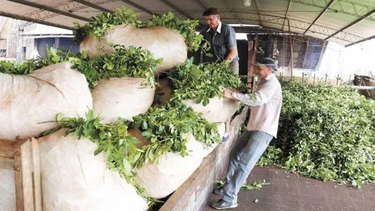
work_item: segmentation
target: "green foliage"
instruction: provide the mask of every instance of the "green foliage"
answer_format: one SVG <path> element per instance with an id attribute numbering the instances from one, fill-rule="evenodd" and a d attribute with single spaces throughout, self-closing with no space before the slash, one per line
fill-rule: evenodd
<path id="1" fill-rule="evenodd" d="M 111 54 L 106 54 L 99 57 L 95 59 L 89 58 L 84 51 L 79 57 L 71 58 L 70 61 L 73 65 L 72 68 L 76 69 L 85 75 L 91 89 L 96 85 L 99 80 L 103 79 L 107 79 L 113 77 L 119 78 L 124 77 L 139 77 L 146 78 L 146 80 L 151 87 L 155 87 L 155 79 L 154 74 L 156 70 L 157 65 L 162 64 L 162 59 L 155 60 L 151 52 L 150 51 L 139 48 L 132 47 L 126 48 L 120 45 L 115 45 L 111 46 L 115 49 L 115 53 Z"/>
<path id="2" fill-rule="evenodd" d="M 180 33 L 185 40 L 186 43 L 190 51 L 196 51 L 198 50 L 203 39 L 203 35 L 199 34 L 197 34 L 195 29 L 199 24 L 199 20 L 180 19 L 176 17 L 175 16 L 172 12 L 169 12 L 161 16 L 153 15 L 151 20 L 147 21 L 147 26 L 162 26 L 176 31 Z M 208 46 L 203 47 L 208 49 Z"/>
<path id="3" fill-rule="evenodd" d="M 133 118 L 135 122 L 128 122 L 129 126 L 140 130 L 142 134 L 151 144 L 142 147 L 142 151 L 140 151 L 134 156 L 135 166 L 139 168 L 146 162 L 158 163 L 160 156 L 166 152 L 171 152 L 178 153 L 182 156 L 188 156 L 189 152 L 186 147 L 186 143 L 188 142 L 188 134 L 192 134 L 196 139 L 198 141 L 202 142 L 204 145 L 209 146 L 216 142 L 220 142 L 220 138 L 217 127 L 215 124 L 209 122 L 201 117 L 201 114 L 196 113 L 190 108 L 180 102 L 176 103 L 171 102 L 160 108 L 152 107 L 144 114 L 139 115 Z"/>
<path id="4" fill-rule="evenodd" d="M 244 190 L 248 191 L 255 190 L 260 190 L 264 185 L 268 185 L 271 184 L 264 181 L 254 181 L 253 183 L 249 184 L 245 182 L 242 186 L 241 189 Z"/>
<path id="5" fill-rule="evenodd" d="M 300 172 L 304 175 L 326 181 L 338 181 L 349 180 L 358 185 L 365 181 L 375 181 L 375 101 L 366 99 L 362 96 L 348 88 L 340 88 L 325 86 L 315 86 L 296 83 L 292 83 L 283 85 L 283 103 L 280 120 L 278 139 L 273 141 L 266 154 L 259 162 L 260 165 L 267 165 L 272 164 L 277 165 Z"/>
<path id="6" fill-rule="evenodd" d="M 74 23 L 73 32 L 74 37 L 73 42 L 78 45 L 84 38 L 88 35 L 99 38 L 99 39 L 103 38 L 106 34 L 108 30 L 112 29 L 114 26 L 124 24 L 131 24 L 137 27 L 142 27 L 143 23 L 137 19 L 137 14 L 131 9 L 126 9 L 125 7 L 117 8 L 115 13 L 103 12 L 94 17 L 92 17 L 90 22 L 86 23 L 82 28 L 79 23 L 76 22 Z"/>
<path id="7" fill-rule="evenodd" d="M 197 103 L 203 103 L 203 105 L 207 105 L 209 103 L 209 99 L 215 97 L 215 96 L 222 97 L 223 88 L 237 88 L 244 89 L 245 85 L 241 81 L 237 75 L 230 71 L 227 65 L 223 63 L 205 63 L 197 65 L 193 65 L 193 57 L 184 63 L 174 68 L 169 74 L 169 78 L 171 82 L 171 85 L 174 89 L 173 93 L 172 100 L 180 100 L 193 99 Z"/>
<path id="8" fill-rule="evenodd" d="M 68 58 L 72 56 L 71 52 L 61 49 L 56 50 L 52 48 L 50 48 L 47 53 L 47 58 L 38 61 L 28 60 L 22 63 L 18 63 L 6 61 L 0 61 L 0 72 L 2 73 L 18 75 L 24 75 L 29 74 L 38 69 L 48 66 L 63 62 L 68 61 Z"/>
<path id="9" fill-rule="evenodd" d="M 196 34 L 195 29 L 199 24 L 199 20 L 180 19 L 174 16 L 173 12 L 169 12 L 161 16 L 155 15 L 152 16 L 152 19 L 145 23 L 137 19 L 137 15 L 133 10 L 123 7 L 119 7 L 114 14 L 105 12 L 91 18 L 93 20 L 81 27 L 77 22 L 73 28 L 74 39 L 74 43 L 78 44 L 88 35 L 99 38 L 100 39 L 104 37 L 108 31 L 118 25 L 127 24 L 131 24 L 138 28 L 150 26 L 160 26 L 168 28 L 176 31 L 181 34 L 184 39 L 186 44 L 191 51 L 197 51 L 203 41 L 203 36 L 199 34 Z M 202 43 L 202 47 L 205 51 L 209 48 L 207 44 Z"/>
<path id="10" fill-rule="evenodd" d="M 255 190 L 259 190 L 265 185 L 269 185 L 271 184 L 264 181 L 254 181 L 254 182 L 250 184 L 245 182 L 242 186 L 241 189 L 244 190 L 248 191 Z M 223 187 L 225 186 L 225 182 L 220 180 L 218 181 L 216 181 L 217 187 Z"/>

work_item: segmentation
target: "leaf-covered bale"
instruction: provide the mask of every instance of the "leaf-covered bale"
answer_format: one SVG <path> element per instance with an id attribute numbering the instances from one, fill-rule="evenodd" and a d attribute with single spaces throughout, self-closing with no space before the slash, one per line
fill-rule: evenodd
<path id="1" fill-rule="evenodd" d="M 74 117 L 77 116 L 84 116 L 86 111 L 92 107 L 92 98 L 84 75 L 76 71 L 71 69 L 69 63 L 62 63 L 39 69 L 28 75 L 10 75 L 0 73 L 0 118 L 2 122 L 0 126 L 0 138 L 13 139 L 17 136 L 25 137 L 38 136 L 43 132 L 51 129 L 57 127 L 55 120 L 57 114 L 62 113 L 66 116 Z"/>
<path id="2" fill-rule="evenodd" d="M 144 78 L 134 78 L 131 77 L 127 78 L 118 78 L 102 79 L 95 87 L 92 91 L 93 103 L 93 108 L 95 116 L 99 115 L 103 118 L 102 122 L 104 123 L 113 122 L 117 121 L 119 117 L 132 121 L 133 117 L 139 114 L 145 113 L 151 105 L 154 99 L 155 89 L 150 87 L 147 83 Z"/>
<path id="3" fill-rule="evenodd" d="M 86 51 L 90 57 L 95 58 L 101 55 L 114 53 L 114 49 L 108 45 L 112 43 L 128 47 L 133 46 L 138 48 L 139 47 L 149 50 L 153 54 L 155 59 L 163 58 L 163 63 L 157 67 L 157 71 L 164 71 L 169 70 L 186 60 L 187 56 L 187 47 L 183 37 L 178 33 L 165 27 L 155 26 L 141 28 L 137 28 L 130 24 L 125 24 L 123 25 L 116 26 L 108 31 L 104 38 L 100 39 L 95 37 L 88 36 L 80 43 L 80 51 Z"/>
<path id="4" fill-rule="evenodd" d="M 166 197 L 182 185 L 199 166 L 202 161 L 203 157 L 203 143 L 197 142 L 193 136 L 189 134 L 188 139 L 186 146 L 188 152 L 189 150 L 189 156 L 182 157 L 179 153 L 167 152 L 161 155 L 158 163 L 146 163 L 139 169 L 135 169 L 137 175 L 135 179 L 146 191 L 151 197 L 160 199 Z"/>
<path id="5" fill-rule="evenodd" d="M 65 211 L 68 210 L 125 210 L 147 210 L 147 204 L 143 198 L 137 194 L 136 189 L 127 183 L 125 179 L 120 177 L 119 173 L 109 170 L 106 166 L 105 156 L 103 152 L 94 156 L 94 152 L 98 147 L 89 140 L 85 138 L 79 139 L 74 135 L 65 136 L 67 130 L 60 130 L 48 136 L 38 139 L 40 146 L 42 187 L 43 193 L 43 210 Z"/>

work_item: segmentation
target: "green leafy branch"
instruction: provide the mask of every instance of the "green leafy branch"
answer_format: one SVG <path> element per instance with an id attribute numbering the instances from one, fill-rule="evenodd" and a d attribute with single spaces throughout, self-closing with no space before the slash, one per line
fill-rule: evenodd
<path id="1" fill-rule="evenodd" d="M 223 63 L 205 63 L 197 65 L 193 65 L 193 57 L 184 63 L 174 68 L 169 74 L 169 79 L 171 83 L 172 88 L 174 89 L 172 99 L 184 100 L 189 99 L 195 100 L 196 103 L 203 103 L 203 105 L 207 105 L 209 103 L 209 99 L 215 97 L 222 97 L 223 88 L 232 88 L 245 89 L 245 85 L 241 82 L 240 78 L 231 71 L 229 69 L 227 65 Z"/>
<path id="2" fill-rule="evenodd" d="M 102 79 L 108 79 L 114 77 L 118 78 L 125 77 L 140 77 L 145 78 L 147 82 L 151 87 L 155 87 L 156 84 L 154 74 L 158 65 L 162 63 L 162 59 L 155 60 L 151 52 L 140 48 L 131 47 L 127 48 L 121 45 L 115 45 L 111 46 L 115 49 L 115 53 L 111 54 L 106 54 L 99 57 L 95 59 L 89 58 L 85 51 L 78 57 L 74 57 L 69 60 L 73 64 L 72 68 L 76 69 L 85 75 L 88 82 L 90 88 L 94 88 L 98 81 Z"/>
<path id="3" fill-rule="evenodd" d="M 182 156 L 188 156 L 189 152 L 186 147 L 186 143 L 188 142 L 188 134 L 192 134 L 195 138 L 206 146 L 210 146 L 214 143 L 220 141 L 218 130 L 216 125 L 208 122 L 192 109 L 181 103 L 177 104 L 171 102 L 160 108 L 152 107 L 144 114 L 139 115 L 133 118 L 135 122 L 128 122 L 129 126 L 140 130 L 142 134 L 151 144 L 142 147 L 142 151 L 139 151 L 134 157 L 135 165 L 138 169 L 145 163 L 149 162 L 158 163 L 160 156 L 166 152 L 171 152 L 178 153 Z"/>
<path id="4" fill-rule="evenodd" d="M 203 35 L 197 34 L 195 29 L 199 24 L 199 20 L 180 19 L 176 17 L 171 11 L 161 16 L 153 14 L 152 19 L 145 23 L 137 19 L 137 15 L 133 10 L 123 7 L 119 7 L 115 13 L 109 13 L 107 12 L 101 13 L 96 16 L 91 18 L 91 21 L 83 26 L 81 27 L 79 23 L 75 23 L 73 28 L 74 40 L 74 44 L 79 44 L 85 37 L 89 35 L 100 39 L 104 38 L 108 31 L 118 25 L 127 24 L 131 24 L 138 28 L 150 26 L 160 26 L 168 28 L 177 31 L 184 38 L 189 50 L 193 51 L 197 51 L 201 47 L 206 51 L 208 51 L 209 47 L 208 45 L 203 43 Z"/>

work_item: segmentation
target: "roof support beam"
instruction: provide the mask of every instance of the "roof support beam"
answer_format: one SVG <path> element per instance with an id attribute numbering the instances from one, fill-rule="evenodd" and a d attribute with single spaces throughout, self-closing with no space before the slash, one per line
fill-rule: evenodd
<path id="1" fill-rule="evenodd" d="M 185 12 L 178 8 L 174 5 L 168 1 L 166 0 L 160 0 L 160 1 L 171 8 L 175 10 L 186 17 L 190 19 L 195 19 L 193 18 L 189 15 L 185 13 Z"/>
<path id="2" fill-rule="evenodd" d="M 291 0 L 289 0 L 287 9 L 285 14 L 283 23 L 281 31 L 282 30 L 284 30 L 285 22 L 287 20 L 287 16 L 289 12 L 291 4 Z"/>
<path id="3" fill-rule="evenodd" d="M 356 17 L 362 17 L 365 12 L 368 12 L 374 9 L 375 9 L 375 7 L 355 1 L 349 0 L 336 0 L 336 3 L 331 7 L 330 11 L 334 11 L 333 12 L 345 14 Z M 322 0 L 291 0 L 292 2 L 305 5 L 308 5 L 323 9 L 325 8 L 328 1 L 324 0 L 325 4 L 321 4 Z M 375 23 L 375 18 L 367 18 L 367 20 L 374 21 Z M 289 0 L 283 0 L 286 1 L 291 1 Z"/>
<path id="4" fill-rule="evenodd" d="M 199 0 L 195 0 L 205 9 L 203 10 L 207 10 L 207 7 Z"/>
<path id="5" fill-rule="evenodd" d="M 41 20 L 37 20 L 30 18 L 22 16 L 14 15 L 16 14 L 11 14 L 3 12 L 0 11 L 0 15 L 3 16 L 20 20 L 31 22 L 33 22 L 46 25 L 52 26 L 65 29 L 72 30 L 72 28 L 66 26 L 53 23 L 48 22 Z"/>
<path id="6" fill-rule="evenodd" d="M 223 0 L 226 5 L 227 6 L 229 10 L 235 18 L 239 25 L 240 23 L 241 25 L 241 23 L 238 18 L 233 12 L 232 8 L 231 8 L 226 0 Z"/>
<path id="7" fill-rule="evenodd" d="M 151 11 L 131 1 L 127 0 L 120 0 L 123 2 L 136 8 L 151 15 L 155 14 L 157 13 L 154 13 Z"/>
<path id="8" fill-rule="evenodd" d="M 28 6 L 44 10 L 60 14 L 69 17 L 77 19 L 88 22 L 90 21 L 90 19 L 73 14 L 72 14 L 68 12 L 62 11 L 49 7 L 39 4 L 27 1 L 21 0 L 7 0 L 13 2 L 14 2 L 19 4 Z"/>
<path id="9" fill-rule="evenodd" d="M 263 25 L 261 19 L 260 13 L 258 7 L 257 0 L 254 0 L 254 2 L 257 12 L 259 19 L 260 26 L 262 26 Z"/>
<path id="10" fill-rule="evenodd" d="M 103 12 L 107 12 L 112 13 L 113 11 L 107 9 L 92 3 L 87 1 L 81 0 L 72 0 L 82 4 L 98 10 Z"/>
<path id="11" fill-rule="evenodd" d="M 355 21 L 346 26 L 332 34 L 324 39 L 325 40 L 326 40 L 332 37 L 346 29 L 356 24 L 366 18 L 371 15 L 375 12 L 375 9 L 367 13 L 363 16 Z"/>
<path id="12" fill-rule="evenodd" d="M 365 38 L 356 42 L 351 43 L 347 45 L 344 46 L 347 47 L 361 43 L 372 39 L 375 39 L 375 35 L 367 38 Z"/>
<path id="13" fill-rule="evenodd" d="M 315 19 L 310 25 L 303 33 L 304 36 L 305 34 L 315 23 L 329 8 L 335 0 L 331 0 L 322 11 Z"/>

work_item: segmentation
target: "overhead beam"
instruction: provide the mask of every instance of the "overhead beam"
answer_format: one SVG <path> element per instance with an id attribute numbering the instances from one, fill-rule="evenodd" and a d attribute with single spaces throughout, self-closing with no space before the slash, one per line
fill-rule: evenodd
<path id="1" fill-rule="evenodd" d="M 7 0 L 9 1 L 23 5 L 24 5 L 40 9 L 52 12 L 69 17 L 76 19 L 77 19 L 88 22 L 90 21 L 90 19 L 83 17 L 67 12 L 59 10 L 49 7 L 39 4 L 32 2 L 21 0 Z"/>
<path id="2" fill-rule="evenodd" d="M 287 16 L 289 12 L 291 5 L 291 0 L 289 0 L 288 5 L 286 12 L 284 16 L 284 22 L 283 20 L 282 30 L 284 30 L 285 23 L 287 19 Z"/>
<path id="3" fill-rule="evenodd" d="M 365 38 L 356 42 L 351 43 L 347 45 L 344 46 L 347 47 L 361 43 L 372 39 L 375 39 L 375 35 L 367 38 Z"/>
<path id="4" fill-rule="evenodd" d="M 103 12 L 107 12 L 112 13 L 113 11 L 107 9 L 92 3 L 87 1 L 81 0 L 72 0 L 82 4 L 98 10 Z"/>
<path id="5" fill-rule="evenodd" d="M 229 5 L 227 1 L 225 0 L 223 0 L 229 10 L 235 18 L 238 23 L 238 24 L 242 24 L 241 23 L 236 15 L 232 12 L 233 10 Z"/>
<path id="6" fill-rule="evenodd" d="M 332 34 L 324 39 L 325 40 L 326 40 L 332 37 L 346 29 L 356 24 L 361 21 L 367 17 L 371 15 L 375 12 L 375 9 L 367 13 L 363 16 L 355 21 L 344 27 Z"/>
<path id="7" fill-rule="evenodd" d="M 151 11 L 131 1 L 127 0 L 120 0 L 123 2 L 136 8 L 151 15 L 155 14 L 157 15 L 159 14 L 154 13 Z"/>
<path id="8" fill-rule="evenodd" d="M 195 19 L 193 18 L 189 15 L 185 13 L 185 12 L 178 8 L 174 5 L 168 1 L 166 0 L 160 0 L 161 2 L 173 9 L 177 11 L 181 14 L 190 19 Z"/>
<path id="9" fill-rule="evenodd" d="M 205 9 L 203 10 L 207 10 L 208 8 L 199 0 L 195 0 Z"/>
<path id="10" fill-rule="evenodd" d="M 48 22 L 41 20 L 37 20 L 30 18 L 13 14 L 2 12 L 0 10 L 0 16 L 8 17 L 11 18 L 25 21 L 37 23 L 47 25 L 56 27 L 66 29 L 71 30 L 74 28 L 66 26 L 58 24 Z"/>
<path id="11" fill-rule="evenodd" d="M 331 0 L 322 11 L 314 20 L 310 25 L 303 33 L 303 36 L 315 23 L 327 10 L 332 5 L 335 0 Z"/>
<path id="12" fill-rule="evenodd" d="M 257 12 L 259 20 L 260 25 L 262 26 L 263 25 L 261 19 L 260 13 L 258 7 L 257 0 L 254 0 L 254 2 Z"/>
<path id="13" fill-rule="evenodd" d="M 368 12 L 374 9 L 375 9 L 375 6 L 372 6 L 350 0 L 336 0 L 336 4 L 332 6 L 330 10 L 335 12 L 336 13 L 340 13 L 345 14 L 356 17 L 362 17 L 365 12 Z M 323 0 L 291 0 L 292 2 L 305 5 L 308 5 L 319 8 L 324 9 L 328 1 L 327 0 L 321 1 Z M 375 23 L 375 18 L 367 18 L 367 20 L 374 21 Z M 325 2 L 326 4 L 322 4 L 321 2 Z M 289 0 L 283 0 L 286 1 L 291 1 Z"/>

